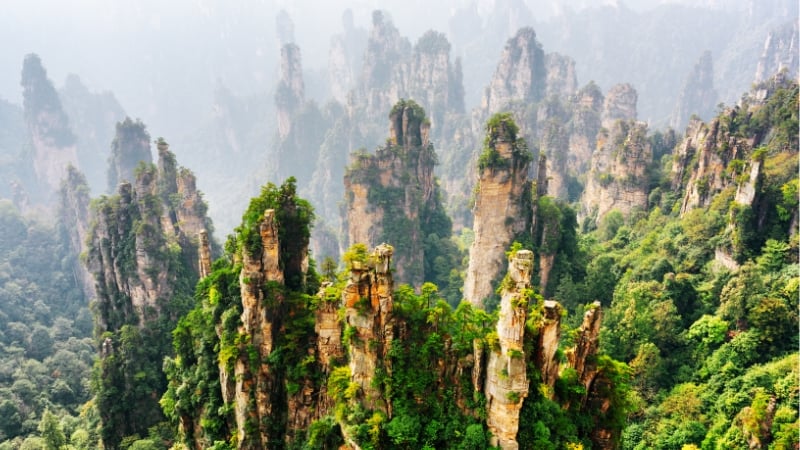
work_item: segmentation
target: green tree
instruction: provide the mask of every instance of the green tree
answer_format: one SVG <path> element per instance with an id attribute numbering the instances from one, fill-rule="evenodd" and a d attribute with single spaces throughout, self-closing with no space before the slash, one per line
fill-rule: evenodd
<path id="1" fill-rule="evenodd" d="M 51 413 L 48 408 L 44 413 L 38 427 L 38 429 L 44 442 L 46 450 L 62 450 L 62 448 L 66 446 L 67 441 L 57 417 Z"/>

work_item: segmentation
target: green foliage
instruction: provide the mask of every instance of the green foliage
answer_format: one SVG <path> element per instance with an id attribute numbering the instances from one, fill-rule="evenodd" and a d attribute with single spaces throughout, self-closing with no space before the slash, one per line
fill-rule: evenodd
<path id="1" fill-rule="evenodd" d="M 67 441 L 56 416 L 51 413 L 48 408 L 44 413 L 38 427 L 38 429 L 44 442 L 46 450 L 61 450 L 66 445 Z"/>
<path id="2" fill-rule="evenodd" d="M 90 393 L 86 382 L 95 353 L 91 337 L 92 323 L 86 300 L 74 275 L 78 262 L 71 250 L 66 232 L 62 225 L 55 227 L 22 216 L 10 202 L 0 199 L 0 304 L 0 442 L 17 438 L 16 447 L 27 437 L 37 433 L 37 428 L 46 410 L 58 418 L 77 415 L 82 404 L 89 400 Z"/>
<path id="3" fill-rule="evenodd" d="M 259 228 L 264 218 L 264 212 L 269 209 L 275 210 L 275 218 L 278 228 L 278 236 L 280 244 L 280 264 L 284 272 L 287 287 L 291 289 L 298 289 L 302 286 L 303 274 L 301 267 L 304 256 L 303 251 L 308 248 L 308 242 L 311 228 L 314 217 L 313 209 L 307 201 L 296 196 L 296 180 L 291 176 L 279 188 L 270 182 L 262 187 L 260 195 L 252 199 L 242 218 L 242 224 L 235 229 L 234 242 L 239 246 L 239 250 L 247 251 L 252 256 L 259 255 L 262 249 L 261 238 Z"/>
<path id="4" fill-rule="evenodd" d="M 525 167 L 532 159 L 532 154 L 528 149 L 527 144 L 523 138 L 519 135 L 519 127 L 514 120 L 512 114 L 508 112 L 497 113 L 490 117 L 485 127 L 486 131 L 482 153 L 479 157 L 478 164 L 479 171 L 482 172 L 486 169 L 502 169 L 509 168 L 513 161 L 514 168 Z M 512 159 L 509 159 L 502 156 L 497 149 L 497 142 L 505 142 L 510 144 Z"/>
<path id="5" fill-rule="evenodd" d="M 693 209 L 680 217 L 653 210 L 648 217 L 619 228 L 613 240 L 597 243 L 589 249 L 595 264 L 603 261 L 604 273 L 616 279 L 612 304 L 605 312 L 600 346 L 622 361 L 630 361 L 637 411 L 629 418 L 621 448 L 745 448 L 755 445 L 773 448 L 786 448 L 784 438 L 797 435 L 797 414 L 777 420 L 779 410 L 797 397 L 797 322 L 797 288 L 800 284 L 795 242 L 789 238 L 790 224 L 797 212 L 796 170 L 787 170 L 796 159 L 796 132 L 789 136 L 784 130 L 796 117 L 796 87 L 790 87 L 794 94 L 780 93 L 781 100 L 769 100 L 753 114 L 737 114 L 725 124 L 735 135 L 768 137 L 748 158 L 761 163 L 763 176 L 755 186 L 757 200 L 748 206 L 734 202 L 734 187 L 718 193 L 708 191 L 710 207 Z M 728 176 L 743 182 L 749 181 L 748 163 L 733 159 L 726 169 Z M 730 272 L 714 262 L 716 252 L 729 253 L 740 265 Z M 619 239 L 623 229 L 627 231 L 624 242 Z M 767 410 L 773 411 L 776 418 L 770 418 Z"/>

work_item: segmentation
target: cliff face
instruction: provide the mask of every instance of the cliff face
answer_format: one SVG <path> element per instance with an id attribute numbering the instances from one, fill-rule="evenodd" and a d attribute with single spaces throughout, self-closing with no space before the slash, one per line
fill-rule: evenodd
<path id="1" fill-rule="evenodd" d="M 134 172 L 141 161 L 147 164 L 153 162 L 150 147 L 150 136 L 144 124 L 140 120 L 134 121 L 126 116 L 125 120 L 116 124 L 116 134 L 111 144 L 111 153 L 109 160 L 107 179 L 108 179 L 108 193 L 116 192 L 118 185 L 124 182 L 132 183 L 136 178 Z"/>
<path id="2" fill-rule="evenodd" d="M 361 400 L 367 408 L 389 413 L 392 405 L 385 401 L 381 387 L 374 384 L 377 369 L 391 373 L 391 364 L 388 358 L 395 327 L 392 313 L 394 285 L 390 268 L 393 248 L 385 243 L 375 248 L 368 263 L 355 262 L 350 271 L 350 277 L 344 289 L 342 301 L 345 308 L 345 322 L 348 337 L 347 350 L 351 380 L 359 386 L 363 396 Z"/>
<path id="3" fill-rule="evenodd" d="M 517 236 L 529 229 L 531 217 L 530 204 L 530 182 L 527 178 L 531 158 L 523 139 L 516 134 L 520 131 L 509 115 L 496 115 L 487 126 L 486 148 L 480 162 L 479 175 L 474 210 L 474 240 L 470 248 L 470 258 L 464 288 L 464 297 L 475 306 L 482 306 L 485 299 L 493 294 L 492 282 L 497 279 L 504 265 L 505 251 Z"/>
<path id="4" fill-rule="evenodd" d="M 304 84 L 299 47 L 294 44 L 285 44 L 281 50 L 281 78 L 276 88 L 275 99 L 277 122 L 277 134 L 274 141 L 273 153 L 269 158 L 267 178 L 285 179 L 291 176 L 295 177 L 301 186 L 307 186 L 312 180 L 312 163 L 317 160 L 327 130 L 332 122 L 331 115 L 321 111 L 313 101 L 306 101 L 304 95 Z"/>
<path id="5" fill-rule="evenodd" d="M 210 227 L 210 221 L 204 216 L 204 208 L 195 208 L 192 219 L 184 215 L 184 220 L 178 220 L 178 211 L 186 206 L 185 200 L 169 187 L 177 185 L 174 157 L 163 144 L 160 150 L 159 169 L 152 165 L 142 165 L 133 182 L 122 181 L 115 196 L 99 198 L 91 212 L 93 224 L 88 233 L 87 267 L 94 277 L 96 297 L 94 310 L 102 378 L 97 388 L 98 406 L 102 424 L 101 437 L 107 448 L 116 448 L 123 436 L 146 433 L 148 428 L 163 419 L 158 399 L 165 389 L 162 367 L 164 356 L 172 352 L 170 332 L 179 318 L 185 314 L 192 302 L 193 288 L 198 276 L 198 233 L 192 224 L 203 223 Z M 125 404 L 130 408 L 120 409 L 118 404 Z M 194 179 L 189 172 L 184 178 Z"/>
<path id="6" fill-rule="evenodd" d="M 292 127 L 292 119 L 297 113 L 304 103 L 304 86 L 300 53 L 300 49 L 297 45 L 289 43 L 282 46 L 281 51 L 281 60 L 280 65 L 281 73 L 280 80 L 276 89 L 275 97 L 277 108 L 277 112 L 278 134 L 280 139 L 286 139 L 290 132 Z"/>
<path id="7" fill-rule="evenodd" d="M 507 42 L 498 65 L 489 86 L 485 90 L 481 104 L 484 115 L 504 110 L 513 102 L 531 103 L 539 101 L 543 96 L 546 90 L 545 83 L 547 72 L 545 64 L 545 55 L 533 29 L 529 28 L 522 28 Z"/>
<path id="8" fill-rule="evenodd" d="M 713 85 L 714 74 L 711 53 L 707 50 L 695 65 L 685 81 L 670 119 L 670 126 L 677 130 L 683 130 L 686 126 L 691 115 L 696 114 L 702 119 L 707 119 L 711 117 L 716 106 L 718 96 Z"/>
<path id="9" fill-rule="evenodd" d="M 363 137 L 369 140 L 376 137 L 368 124 L 383 116 L 399 99 L 412 98 L 426 110 L 437 133 L 445 129 L 447 115 L 461 113 L 464 107 L 461 65 L 450 61 L 450 44 L 442 33 L 428 31 L 412 46 L 408 39 L 402 36 L 392 22 L 376 10 L 373 14 L 373 27 L 369 35 L 358 88 L 353 91 L 351 115 L 364 123 L 359 125 Z"/>
<path id="10" fill-rule="evenodd" d="M 520 448 L 516 438 L 519 427 L 519 415 L 524 399 L 528 395 L 529 381 L 526 371 L 526 358 L 523 349 L 523 343 L 527 318 L 528 302 L 531 298 L 530 282 L 533 265 L 533 255 L 531 251 L 520 250 L 510 262 L 508 272 L 508 281 L 504 281 L 500 304 L 500 311 L 497 325 L 498 345 L 490 351 L 486 370 L 487 374 L 486 378 L 485 393 L 487 401 L 487 425 L 493 436 L 493 445 L 499 445 L 503 450 Z"/>
<path id="11" fill-rule="evenodd" d="M 428 219 L 428 215 L 440 209 L 433 172 L 436 156 L 429 139 L 430 125 L 422 108 L 412 101 L 401 101 L 396 104 L 390 115 L 390 135 L 386 146 L 378 149 L 374 155 L 358 154 L 345 175 L 344 182 L 346 192 L 344 226 L 349 244 L 362 243 L 373 245 L 383 242 L 395 242 L 398 248 L 395 255 L 397 280 L 401 282 L 419 286 L 423 280 L 423 228 Z"/>
<path id="12" fill-rule="evenodd" d="M 83 174 L 71 165 L 67 170 L 67 177 L 63 181 L 59 191 L 60 197 L 59 211 L 60 221 L 67 232 L 71 253 L 78 256 L 87 250 L 86 242 L 90 227 L 89 196 L 89 185 Z M 94 279 L 85 266 L 79 263 L 76 258 L 73 269 L 75 277 L 80 283 L 86 299 L 91 299 L 95 298 Z"/>
<path id="13" fill-rule="evenodd" d="M 601 121 L 602 127 L 609 129 L 619 120 L 635 120 L 637 117 L 637 103 L 638 95 L 635 89 L 629 84 L 625 83 L 615 85 L 607 92 L 604 100 Z"/>
<path id="14" fill-rule="evenodd" d="M 773 75 L 785 69 L 788 78 L 797 78 L 800 56 L 797 54 L 800 49 L 798 41 L 798 35 L 800 32 L 800 25 L 797 20 L 793 20 L 786 24 L 775 30 L 770 32 L 764 44 L 763 50 L 759 59 L 754 82 L 759 83 L 769 80 Z"/>
<path id="15" fill-rule="evenodd" d="M 242 309 L 240 333 L 249 337 L 249 345 L 242 348 L 243 354 L 236 360 L 234 369 L 235 389 L 234 405 L 238 436 L 239 448 L 265 448 L 270 446 L 276 438 L 270 435 L 269 428 L 261 425 L 271 417 L 279 415 L 275 392 L 279 392 L 280 379 L 274 375 L 269 365 L 256 363 L 271 354 L 274 348 L 275 334 L 279 329 L 280 325 L 277 308 L 274 301 L 281 302 L 281 297 L 268 300 L 265 296 L 267 282 L 284 285 L 284 274 L 279 266 L 280 261 L 278 233 L 274 210 L 269 209 L 264 211 L 263 219 L 258 229 L 261 247 L 261 251 L 251 255 L 249 251 L 242 252 L 242 269 L 239 276 Z M 258 358 L 252 362 L 249 356 L 249 351 L 254 351 Z M 247 430 L 253 424 L 259 424 L 258 430 Z"/>
<path id="16" fill-rule="evenodd" d="M 764 177 L 770 177 L 772 183 L 786 183 L 791 175 L 785 162 L 797 156 L 797 135 L 794 128 L 796 113 L 797 83 L 793 80 L 787 80 L 782 73 L 770 80 L 756 85 L 736 106 L 726 109 L 707 124 L 697 120 L 690 122 L 684 138 L 676 148 L 673 161 L 671 188 L 682 195 L 680 209 L 682 216 L 694 209 L 711 206 L 716 195 L 727 193 L 737 206 L 728 211 L 728 227 L 722 247 L 717 250 L 717 259 L 726 266 L 735 267 L 735 260 L 742 260 L 742 233 L 760 234 L 767 228 L 769 208 L 775 208 L 779 201 L 761 187 Z M 785 209 L 785 218 L 795 222 L 794 207 Z"/>
<path id="17" fill-rule="evenodd" d="M 398 94 L 402 87 L 395 81 L 398 77 L 397 70 L 400 65 L 410 57 L 412 48 L 408 39 L 402 37 L 397 29 L 391 21 L 384 18 L 383 13 L 379 11 L 374 11 L 372 17 L 372 25 L 367 44 L 358 91 L 358 96 L 365 107 L 367 117 L 379 117 L 399 99 Z"/>
<path id="18" fill-rule="evenodd" d="M 591 169 L 587 178 L 587 183 L 581 201 L 582 215 L 593 217 L 600 221 L 611 210 L 617 210 L 627 217 L 635 208 L 646 210 L 649 184 L 648 168 L 652 163 L 652 151 L 646 137 L 647 126 L 643 123 L 618 121 L 607 131 L 598 134 L 597 148 L 592 158 Z"/>
<path id="19" fill-rule="evenodd" d="M 546 85 L 545 97 L 553 96 L 566 97 L 574 94 L 578 88 L 577 74 L 575 68 L 575 61 L 570 57 L 556 53 L 547 53 L 545 57 Z"/>
<path id="20" fill-rule="evenodd" d="M 39 188 L 45 196 L 56 192 L 60 186 L 61 180 L 65 178 L 68 165 L 78 167 L 78 154 L 75 137 L 70 127 L 69 119 L 63 109 L 59 97 L 37 55 L 30 54 L 25 57 L 22 72 L 23 102 L 25 119 L 31 143 L 31 157 Z"/>
<path id="21" fill-rule="evenodd" d="M 96 224 L 89 230 L 89 248 L 87 266 L 95 277 L 101 311 L 96 315 L 102 330 L 114 331 L 124 324 L 142 325 L 156 317 L 164 305 L 159 302 L 171 298 L 176 288 L 177 269 L 169 258 L 185 254 L 184 261 L 196 261 L 200 231 L 211 227 L 210 220 L 205 215 L 205 206 L 194 188 L 194 177 L 188 169 L 181 168 L 178 175 L 174 156 L 163 143 L 159 148 L 159 169 L 151 165 L 142 166 L 133 183 L 122 181 L 115 197 L 101 197 L 91 214 Z M 196 262 L 188 267 L 197 276 L 198 268 Z M 179 183 L 183 185 L 183 189 L 176 188 Z M 122 297 L 128 300 L 120 303 Z"/>
<path id="22" fill-rule="evenodd" d="M 361 69 L 361 59 L 364 54 L 367 35 L 365 30 L 354 26 L 352 10 L 347 9 L 342 16 L 343 33 L 332 36 L 328 64 L 328 78 L 331 94 L 336 101 L 346 105 L 349 92 L 354 86 Z"/>

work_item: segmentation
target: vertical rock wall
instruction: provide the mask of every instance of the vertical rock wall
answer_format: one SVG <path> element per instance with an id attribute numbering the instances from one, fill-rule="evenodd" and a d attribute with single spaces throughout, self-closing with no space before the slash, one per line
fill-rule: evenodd
<path id="1" fill-rule="evenodd" d="M 346 194 L 343 224 L 349 245 L 360 242 L 372 247 L 382 242 L 392 242 L 398 247 L 395 256 L 397 281 L 418 286 L 423 282 L 423 246 L 422 225 L 426 220 L 425 211 L 433 211 L 437 207 L 436 186 L 433 171 L 437 157 L 429 140 L 430 125 L 423 110 L 416 103 L 401 101 L 392 110 L 390 117 L 390 127 L 387 145 L 378 149 L 374 155 L 362 154 L 356 155 L 344 178 Z"/>
<path id="2" fill-rule="evenodd" d="M 492 282 L 497 279 L 503 268 L 506 250 L 514 240 L 515 236 L 529 229 L 531 213 L 530 208 L 530 194 L 531 184 L 527 177 L 530 156 L 521 154 L 527 149 L 518 149 L 519 142 L 507 123 L 501 122 L 496 129 L 488 129 L 490 150 L 498 153 L 498 162 L 494 167 L 488 166 L 480 170 L 474 210 L 474 240 L 470 249 L 470 258 L 464 288 L 464 297 L 475 306 L 483 306 L 484 300 L 494 292 Z"/>
<path id="3" fill-rule="evenodd" d="M 504 283 L 497 326 L 498 343 L 496 347 L 490 349 L 487 366 L 485 392 L 487 403 L 487 425 L 493 436 L 493 445 L 497 445 L 504 450 L 515 450 L 520 448 L 516 438 L 519 427 L 519 416 L 524 398 L 528 395 L 529 383 L 526 368 L 526 358 L 523 349 L 523 343 L 526 325 L 529 294 L 524 291 L 530 288 L 530 279 L 533 266 L 533 253 L 526 250 L 519 250 L 509 264 L 508 279 Z"/>
<path id="4" fill-rule="evenodd" d="M 278 231 L 274 210 L 269 209 L 264 212 L 264 216 L 259 228 L 262 249 L 252 255 L 246 250 L 242 252 L 242 267 L 240 278 L 242 309 L 240 333 L 249 337 L 248 343 L 241 346 L 239 358 L 235 362 L 234 370 L 235 386 L 235 416 L 238 432 L 238 448 L 268 448 L 275 437 L 271 435 L 264 423 L 264 419 L 281 414 L 276 408 L 276 394 L 279 390 L 279 380 L 273 374 L 269 365 L 262 363 L 262 359 L 272 354 L 274 335 L 278 330 L 280 318 L 275 315 L 277 308 L 271 303 L 281 299 L 266 299 L 265 294 L 269 282 L 283 285 L 284 275 L 280 267 Z M 252 431 L 253 426 L 258 432 Z"/>
<path id="5" fill-rule="evenodd" d="M 652 163 L 652 151 L 646 137 L 647 126 L 643 123 L 635 122 L 616 121 L 607 132 L 602 132 L 598 137 L 597 149 L 593 156 L 585 190 L 581 199 L 582 215 L 592 217 L 599 221 L 610 211 L 617 210 L 626 216 L 636 209 L 646 210 L 647 206 L 649 183 L 648 168 Z"/>
<path id="6" fill-rule="evenodd" d="M 351 380 L 359 385 L 363 394 L 363 403 L 367 408 L 389 412 L 391 407 L 383 395 L 382 390 L 373 383 L 377 368 L 382 368 L 390 373 L 392 369 L 387 355 L 394 335 L 394 323 L 392 314 L 394 285 L 390 268 L 393 251 L 391 246 L 384 244 L 377 246 L 367 263 L 354 263 L 351 269 L 348 283 L 343 292 L 343 299 L 348 340 L 347 346 Z"/>

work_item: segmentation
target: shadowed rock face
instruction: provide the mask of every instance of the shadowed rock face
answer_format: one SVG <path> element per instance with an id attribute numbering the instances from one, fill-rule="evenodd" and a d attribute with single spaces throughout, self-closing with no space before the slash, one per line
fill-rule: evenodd
<path id="1" fill-rule="evenodd" d="M 109 158 L 108 177 L 108 192 L 112 193 L 116 191 L 118 185 L 124 182 L 133 183 L 136 179 L 135 170 L 141 162 L 148 164 L 152 162 L 152 157 L 150 143 L 150 136 L 144 124 L 138 120 L 134 121 L 127 117 L 123 121 L 116 124 L 116 134 L 111 144 L 111 154 Z"/>
<path id="2" fill-rule="evenodd" d="M 713 86 L 713 65 L 711 53 L 706 51 L 695 65 L 692 71 L 688 76 L 679 96 L 670 121 L 670 126 L 677 130 L 684 130 L 691 116 L 696 115 L 703 119 L 708 119 L 713 115 L 717 102 L 718 95 Z"/>
<path id="3" fill-rule="evenodd" d="M 87 249 L 87 238 L 90 228 L 90 215 L 89 206 L 90 202 L 89 191 L 89 186 L 83 174 L 76 168 L 69 166 L 67 170 L 67 177 L 62 183 L 60 193 L 59 215 L 62 223 L 67 231 L 72 252 L 76 255 L 83 254 Z M 94 278 L 83 264 L 77 264 L 74 269 L 79 280 L 86 299 L 92 300 L 95 296 Z"/>
<path id="4" fill-rule="evenodd" d="M 44 68 L 39 57 L 33 53 L 25 57 L 22 70 L 22 78 L 24 115 L 31 144 L 33 166 L 37 179 L 36 188 L 46 199 L 58 190 L 61 182 L 67 175 L 67 166 L 79 167 L 76 140 L 57 93 Z"/>

